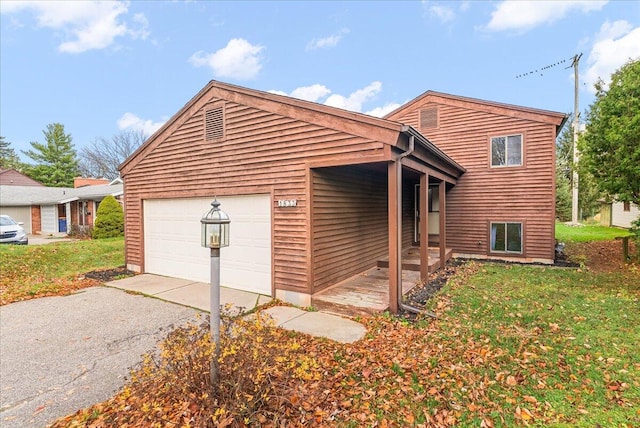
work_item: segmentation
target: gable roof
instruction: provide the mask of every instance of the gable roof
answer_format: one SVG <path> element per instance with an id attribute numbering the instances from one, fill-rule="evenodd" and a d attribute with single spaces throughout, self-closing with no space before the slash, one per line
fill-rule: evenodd
<path id="1" fill-rule="evenodd" d="M 118 167 L 123 177 L 142 159 L 194 113 L 200 109 L 214 98 L 251 106 L 272 113 L 344 132 L 353 135 L 375 140 L 391 146 L 398 146 L 401 134 L 409 135 L 420 134 L 417 130 L 398 122 L 299 99 L 286 96 L 252 89 L 212 80 Z M 463 168 L 455 162 L 434 145 L 430 143 L 426 147 L 438 157 L 445 160 L 463 172 Z M 420 136 L 426 141 L 426 137 Z"/>
<path id="2" fill-rule="evenodd" d="M 473 98 L 460 96 L 429 90 L 384 116 L 384 118 L 392 120 L 392 118 L 401 116 L 403 112 L 409 109 L 415 108 L 416 104 L 420 104 L 427 103 L 432 100 L 437 103 L 456 106 L 501 115 L 556 125 L 556 135 L 558 135 L 568 118 L 568 114 L 552 111 L 509 104 Z"/>
<path id="3" fill-rule="evenodd" d="M 37 186 L 44 187 L 43 184 L 12 168 L 8 169 L 0 169 L 0 185 L 23 186 Z"/>

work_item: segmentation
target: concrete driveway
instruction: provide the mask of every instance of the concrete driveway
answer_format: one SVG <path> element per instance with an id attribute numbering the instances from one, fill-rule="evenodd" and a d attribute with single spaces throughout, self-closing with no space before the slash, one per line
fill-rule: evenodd
<path id="1" fill-rule="evenodd" d="M 197 319 L 197 310 L 157 299 L 149 298 L 106 287 L 95 287 L 82 290 L 71 296 L 42 298 L 0 306 L 0 424 L 3 428 L 16 427 L 43 427 L 61 417 L 110 397 L 123 386 L 130 369 L 141 361 L 141 355 L 154 349 L 159 340 L 175 327 Z"/>
<path id="2" fill-rule="evenodd" d="M 73 241 L 75 239 L 69 238 L 65 235 L 35 235 L 31 234 L 27 236 L 29 240 L 28 245 L 40 245 L 52 243 L 59 242 Z"/>

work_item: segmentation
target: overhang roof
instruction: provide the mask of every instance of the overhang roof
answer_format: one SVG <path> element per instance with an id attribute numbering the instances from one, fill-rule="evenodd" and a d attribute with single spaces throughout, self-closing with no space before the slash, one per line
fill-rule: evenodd
<path id="1" fill-rule="evenodd" d="M 422 141 L 429 141 L 416 130 L 395 121 L 346 110 L 282 95 L 247 88 L 212 80 L 118 167 L 123 177 L 156 146 L 174 130 L 188 119 L 189 114 L 198 110 L 213 98 L 231 101 L 255 107 L 262 110 L 351 134 L 378 141 L 391 146 L 397 146 L 402 133 L 410 133 L 405 135 L 420 135 Z M 429 142 L 423 146 L 439 158 L 451 163 L 454 168 L 460 169 L 460 173 L 465 172 L 462 168 L 433 144 Z"/>

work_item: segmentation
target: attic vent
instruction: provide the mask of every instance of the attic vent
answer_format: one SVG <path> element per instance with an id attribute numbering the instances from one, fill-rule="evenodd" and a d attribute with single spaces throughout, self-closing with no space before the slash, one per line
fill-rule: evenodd
<path id="1" fill-rule="evenodd" d="M 224 135 L 224 122 L 223 107 L 221 106 L 205 111 L 205 140 L 209 141 L 210 140 L 221 139 Z"/>
<path id="2" fill-rule="evenodd" d="M 431 107 L 420 110 L 420 128 L 438 128 L 438 107 Z"/>

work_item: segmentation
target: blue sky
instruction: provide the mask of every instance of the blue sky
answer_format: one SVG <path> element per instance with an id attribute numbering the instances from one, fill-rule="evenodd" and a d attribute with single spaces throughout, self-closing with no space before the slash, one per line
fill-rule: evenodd
<path id="1" fill-rule="evenodd" d="M 185 104 L 211 79 L 284 94 L 379 116 L 429 90 L 563 112 L 573 111 L 573 72 L 568 67 L 574 54 L 583 53 L 580 63 L 580 107 L 582 111 L 593 101 L 593 84 L 599 77 L 605 80 L 629 58 L 640 58 L 640 1 L 548 1 L 278 2 L 142 1 L 120 2 L 0 1 L 0 132 L 16 151 L 29 149 L 29 141 L 43 142 L 42 130 L 50 123 L 62 122 L 78 150 L 98 137 L 108 138 L 126 129 L 141 129 L 150 134 Z"/>

